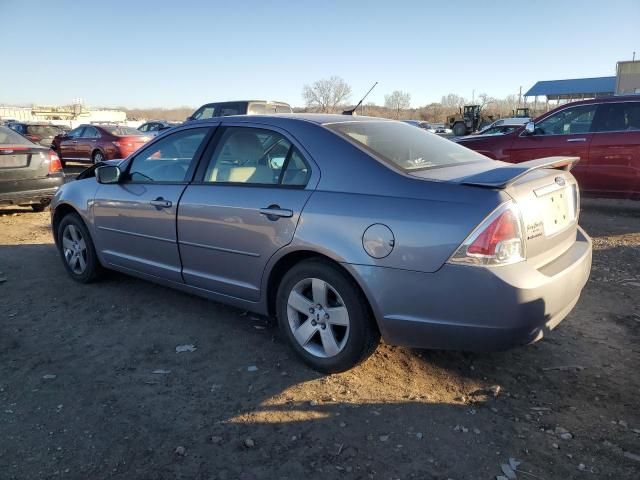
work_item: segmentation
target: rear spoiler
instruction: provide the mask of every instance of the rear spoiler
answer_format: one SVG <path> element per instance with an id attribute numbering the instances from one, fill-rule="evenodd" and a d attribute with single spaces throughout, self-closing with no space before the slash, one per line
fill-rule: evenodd
<path id="1" fill-rule="evenodd" d="M 546 168 L 560 169 L 568 172 L 580 159 L 579 157 L 571 157 L 555 156 L 537 159 L 511 165 L 503 166 L 466 177 L 462 178 L 460 183 L 470 185 L 492 188 L 504 189 L 522 177 L 535 170 Z"/>

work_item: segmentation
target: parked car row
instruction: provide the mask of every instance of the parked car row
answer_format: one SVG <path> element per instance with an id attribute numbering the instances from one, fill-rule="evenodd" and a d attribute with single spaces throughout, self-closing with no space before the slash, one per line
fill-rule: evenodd
<path id="1" fill-rule="evenodd" d="M 581 158 L 572 171 L 584 193 L 607 197 L 640 198 L 640 95 L 600 98 L 561 105 L 536 119 L 501 135 L 482 135 L 457 138 L 456 142 L 496 160 L 517 163 L 548 156 L 573 156 Z"/>

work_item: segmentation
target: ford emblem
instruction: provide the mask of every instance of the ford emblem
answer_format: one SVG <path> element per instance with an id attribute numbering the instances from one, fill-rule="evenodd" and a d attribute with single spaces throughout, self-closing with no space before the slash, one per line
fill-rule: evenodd
<path id="1" fill-rule="evenodd" d="M 565 186 L 565 179 L 561 177 L 555 177 L 555 183 L 559 185 L 560 186 Z"/>

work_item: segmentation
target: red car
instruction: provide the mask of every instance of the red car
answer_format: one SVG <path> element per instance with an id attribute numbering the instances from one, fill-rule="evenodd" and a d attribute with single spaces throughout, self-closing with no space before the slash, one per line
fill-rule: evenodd
<path id="1" fill-rule="evenodd" d="M 139 148 L 151 138 L 138 130 L 130 127 L 113 125 L 94 125 L 84 124 L 64 134 L 55 137 L 51 146 L 58 154 L 64 166 L 67 161 L 78 161 L 96 163 L 106 160 L 125 158 Z"/>
<path id="2" fill-rule="evenodd" d="M 494 159 L 515 163 L 538 158 L 561 155 L 581 157 L 572 171 L 579 183 L 582 192 L 599 196 L 640 199 L 640 95 L 591 99 L 562 105 L 509 133 L 502 135 L 483 137 L 468 136 L 455 140 L 460 144 Z"/>

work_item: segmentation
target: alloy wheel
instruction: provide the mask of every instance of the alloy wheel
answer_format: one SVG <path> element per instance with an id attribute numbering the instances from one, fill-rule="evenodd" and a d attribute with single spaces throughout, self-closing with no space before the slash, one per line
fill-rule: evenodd
<path id="1" fill-rule="evenodd" d="M 294 286 L 289 295 L 287 305 L 287 317 L 289 326 L 295 339 L 304 350 L 317 357 L 328 358 L 336 356 L 345 348 L 349 336 L 350 326 L 349 314 L 344 302 L 335 288 L 325 281 L 317 278 L 307 278 L 300 281 Z"/>
<path id="2" fill-rule="evenodd" d="M 62 238 L 64 257 L 69 267 L 73 273 L 80 275 L 84 273 L 87 267 L 87 246 L 80 230 L 74 224 L 69 224 L 64 229 Z"/>

